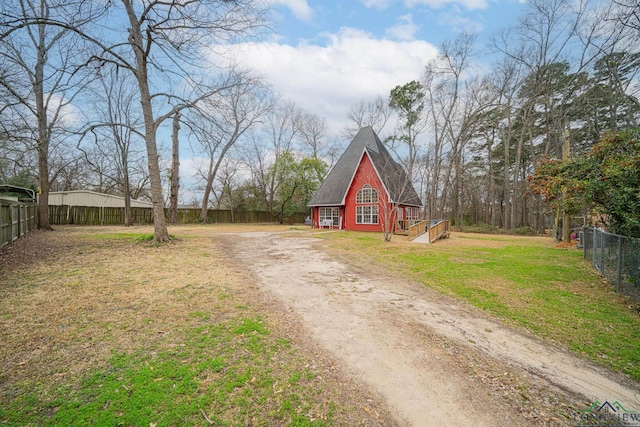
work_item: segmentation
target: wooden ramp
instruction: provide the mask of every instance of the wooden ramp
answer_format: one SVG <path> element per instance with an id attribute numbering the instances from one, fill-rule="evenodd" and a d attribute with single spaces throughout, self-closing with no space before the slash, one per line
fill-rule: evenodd
<path id="1" fill-rule="evenodd" d="M 419 243 L 433 243 L 441 239 L 449 237 L 451 231 L 450 228 L 450 221 L 444 221 L 432 222 L 427 228 L 426 221 L 416 224 L 415 230 L 409 229 L 409 239 L 414 242 Z"/>

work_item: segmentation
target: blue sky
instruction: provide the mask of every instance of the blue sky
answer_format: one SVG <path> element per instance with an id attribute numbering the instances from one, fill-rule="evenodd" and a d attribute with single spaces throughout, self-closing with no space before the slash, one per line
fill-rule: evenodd
<path id="1" fill-rule="evenodd" d="M 362 100 L 369 100 L 378 95 L 387 96 L 391 88 L 420 77 L 424 65 L 437 54 L 437 50 L 443 41 L 454 38 L 459 31 L 470 30 L 478 33 L 478 48 L 482 48 L 497 29 L 515 24 L 525 5 L 517 0 L 356 0 L 349 1 L 324 0 L 266 0 L 272 5 L 275 33 L 263 43 L 242 45 L 241 61 L 264 74 L 284 97 L 291 99 L 303 108 L 326 118 L 332 131 L 338 133 L 346 124 L 346 115 L 352 105 Z M 479 62 L 485 61 L 484 67 L 489 66 L 486 57 L 478 57 Z"/>
<path id="2" fill-rule="evenodd" d="M 317 36 L 325 32 L 336 33 L 343 27 L 365 30 L 376 38 L 403 39 L 422 39 L 438 46 L 442 41 L 455 35 L 456 31 L 471 30 L 486 35 L 499 26 L 515 23 L 524 3 L 516 0 L 488 1 L 478 0 L 412 0 L 400 1 L 386 0 L 318 1 L 296 0 L 270 0 L 275 12 L 276 30 L 282 37 L 281 42 L 295 46 L 301 39 L 322 43 L 322 38 Z"/>
<path id="3" fill-rule="evenodd" d="M 236 46 L 239 52 L 238 59 L 243 65 L 264 75 L 284 98 L 294 101 L 298 106 L 327 120 L 331 137 L 346 145 L 340 134 L 348 123 L 347 114 L 354 104 L 381 96 L 387 98 L 392 87 L 420 78 L 427 62 L 436 55 L 442 42 L 465 30 L 475 31 L 478 35 L 478 48 L 482 48 L 497 29 L 515 24 L 524 7 L 522 2 L 515 0 L 357 0 L 348 1 L 327 0 L 266 0 L 273 10 L 274 32 L 261 43 L 250 43 Z M 193 197 L 189 189 L 195 166 L 201 159 L 186 157 L 181 160 L 181 174 L 186 184 L 181 198 L 187 202 Z M 491 61 L 485 56 L 479 55 L 477 59 L 480 70 L 486 70 Z"/>

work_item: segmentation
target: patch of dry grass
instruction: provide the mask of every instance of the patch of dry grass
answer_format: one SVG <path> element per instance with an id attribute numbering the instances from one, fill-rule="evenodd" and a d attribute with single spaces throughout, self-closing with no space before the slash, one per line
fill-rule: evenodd
<path id="1" fill-rule="evenodd" d="M 363 424 L 373 425 L 394 423 L 384 410 L 370 411 L 365 403 L 370 397 L 358 391 L 358 384 L 341 379 L 328 358 L 303 340 L 295 341 L 302 334 L 291 325 L 284 327 L 279 311 L 265 303 L 251 276 L 225 252 L 225 248 L 215 238 L 216 234 L 243 231 L 265 231 L 265 226 L 219 226 L 194 225 L 174 227 L 169 232 L 178 238 L 164 246 L 136 241 L 136 236 L 152 233 L 152 227 L 61 227 L 53 232 L 35 232 L 0 254 L 0 400 L 6 404 L 20 399 L 28 390 L 36 389 L 42 404 L 60 397 L 57 390 L 79 391 L 83 378 L 99 370 L 107 369 L 113 354 L 155 354 L 184 346 L 190 332 L 203 325 L 220 325 L 240 319 L 262 318 L 270 333 L 265 339 L 273 346 L 292 341 L 291 351 L 279 351 L 267 369 L 275 382 L 286 384 L 292 372 L 310 372 L 302 386 L 292 391 L 313 406 L 316 420 L 331 419 L 337 425 Z M 267 231 L 309 232 L 306 227 L 268 226 Z M 247 412 L 258 411 L 269 402 L 251 404 L 241 411 L 244 421 Z M 43 410 L 39 424 L 44 424 L 50 415 Z M 207 390 L 206 374 L 199 390 Z M 230 425 L 242 424 L 241 419 L 231 419 Z"/>

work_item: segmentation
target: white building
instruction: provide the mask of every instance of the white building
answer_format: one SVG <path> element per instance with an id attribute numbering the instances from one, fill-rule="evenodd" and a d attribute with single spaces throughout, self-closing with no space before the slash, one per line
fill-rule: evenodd
<path id="1" fill-rule="evenodd" d="M 124 207 L 124 197 L 111 195 L 85 190 L 50 192 L 48 201 L 50 206 L 78 206 L 101 207 Z M 153 206 L 151 202 L 142 201 L 131 199 L 131 207 L 138 207 L 149 208 Z"/>

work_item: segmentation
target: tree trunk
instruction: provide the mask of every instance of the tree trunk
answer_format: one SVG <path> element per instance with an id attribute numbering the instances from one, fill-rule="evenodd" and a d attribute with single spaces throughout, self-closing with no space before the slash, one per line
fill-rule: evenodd
<path id="1" fill-rule="evenodd" d="M 37 138 L 38 170 L 39 191 L 37 224 L 39 229 L 51 230 L 48 211 L 48 198 L 50 185 L 49 180 L 49 147 L 50 137 L 47 120 L 47 111 L 44 100 L 44 68 L 46 61 L 45 32 L 45 24 L 38 24 L 38 31 L 39 38 L 38 42 L 37 59 L 35 69 L 35 78 L 34 87 L 36 107 L 38 134 Z"/>
<path id="2" fill-rule="evenodd" d="M 503 146 L 504 150 L 503 155 L 503 203 L 504 201 L 502 212 L 503 210 L 503 226 L 505 230 L 510 230 L 511 228 L 510 218 L 509 214 L 510 210 L 510 176 L 509 169 L 510 161 L 509 157 L 510 153 L 510 142 L 508 138 L 503 138 Z M 510 136 L 510 133 L 507 135 Z"/>
<path id="3" fill-rule="evenodd" d="M 202 202 L 200 218 L 203 223 L 207 223 L 208 219 L 208 211 L 209 199 L 213 186 L 213 181 L 214 177 L 213 172 L 213 152 L 211 156 L 208 169 L 206 185 L 204 190 Z"/>
<path id="4" fill-rule="evenodd" d="M 166 225 L 163 201 L 161 178 L 159 164 L 159 157 L 157 152 L 155 126 L 152 124 L 150 129 L 145 129 L 145 135 L 148 159 L 149 176 L 151 191 L 151 196 L 153 208 L 154 230 L 154 240 L 157 242 L 165 242 L 169 240 L 168 230 Z M 145 108 L 151 109 L 150 101 Z"/>
<path id="5" fill-rule="evenodd" d="M 140 101 L 145 124 L 145 141 L 148 160 L 148 168 L 151 191 L 151 199 L 153 208 L 154 230 L 154 241 L 159 242 L 165 242 L 169 240 L 168 232 L 165 218 L 161 178 L 157 148 L 156 123 L 153 115 L 152 100 L 148 83 L 148 76 L 146 50 L 143 41 L 142 30 L 135 14 L 133 2 L 129 0 L 122 0 L 130 20 L 130 43 L 136 59 L 136 66 L 135 75 L 140 91 Z"/>
<path id="6" fill-rule="evenodd" d="M 51 230 L 52 228 L 49 221 L 48 204 L 49 186 L 48 173 L 49 175 L 48 160 L 48 156 L 44 153 L 48 153 L 47 147 L 39 147 L 38 150 L 39 177 L 38 175 L 39 186 L 38 209 L 37 224 L 39 229 L 47 230 Z"/>
<path id="7" fill-rule="evenodd" d="M 562 241 L 567 243 L 570 242 L 571 217 L 566 208 L 566 200 L 563 200 L 563 218 L 562 225 L 563 229 L 562 236 Z M 568 131 L 565 131 L 563 135 L 564 138 L 562 148 L 562 160 L 566 161 L 570 160 L 570 136 Z M 566 199 L 566 189 L 562 197 Z"/>
<path id="8" fill-rule="evenodd" d="M 178 200 L 179 192 L 179 168 L 180 164 L 179 157 L 179 140 L 180 118 L 180 114 L 178 111 L 173 118 L 172 147 L 172 155 L 171 178 L 170 193 L 169 204 L 168 219 L 169 223 L 173 224 L 177 223 Z"/>
<path id="9" fill-rule="evenodd" d="M 454 170 L 455 174 L 454 183 L 454 216 L 456 223 L 456 231 L 463 231 L 464 213 L 464 204 L 463 202 L 464 196 L 463 179 L 462 148 L 456 155 Z"/>
<path id="10" fill-rule="evenodd" d="M 524 138 L 521 134 L 516 149 L 516 155 L 514 165 L 513 175 L 512 192 L 512 197 L 510 217 L 510 229 L 516 229 L 518 225 L 517 220 L 517 215 L 518 205 L 517 200 L 520 187 L 519 184 L 519 176 L 521 168 Z"/>
<path id="11" fill-rule="evenodd" d="M 495 131 L 492 131 L 492 135 L 487 144 L 488 172 L 488 199 L 487 203 L 488 213 L 486 211 L 485 222 L 492 226 L 496 225 L 496 213 L 495 205 L 496 199 L 494 179 L 493 150 L 493 144 L 495 135 Z"/>
<path id="12" fill-rule="evenodd" d="M 510 229 L 514 229 L 518 227 L 517 220 L 517 210 L 518 206 L 517 199 L 520 189 L 519 181 L 522 164 L 523 149 L 525 134 L 525 129 L 523 128 L 520 133 L 516 150 L 516 154 L 514 164 L 513 176 L 512 191 L 511 213 L 510 218 Z M 523 123 L 527 123 L 529 115 L 529 109 L 527 108 L 524 115 Z"/>
<path id="13" fill-rule="evenodd" d="M 123 193 L 125 206 L 124 215 L 124 226 L 127 227 L 132 226 L 131 198 L 130 185 L 129 181 L 128 162 L 125 155 L 123 158 Z"/>

